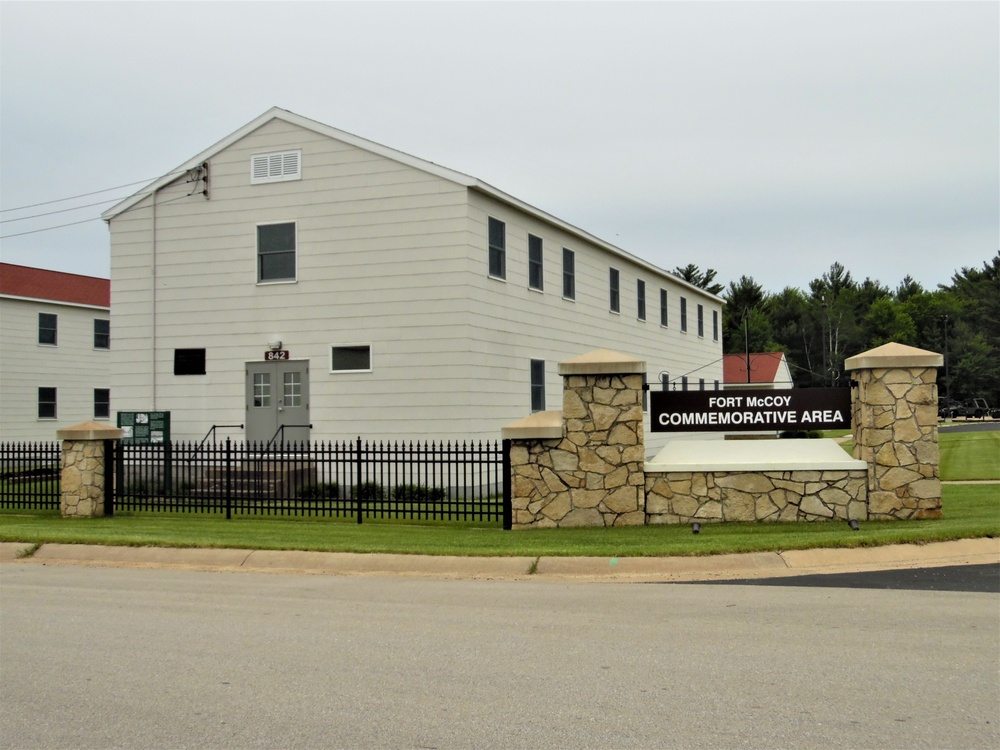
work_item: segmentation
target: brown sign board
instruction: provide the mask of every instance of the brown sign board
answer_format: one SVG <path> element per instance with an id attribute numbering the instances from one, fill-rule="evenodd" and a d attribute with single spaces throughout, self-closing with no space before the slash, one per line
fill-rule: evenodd
<path id="1" fill-rule="evenodd" d="M 773 390 L 753 389 L 698 391 L 654 391 L 650 392 L 651 428 L 652 432 L 734 432 L 791 431 L 845 429 L 851 428 L 851 397 L 849 388 L 809 388 Z"/>

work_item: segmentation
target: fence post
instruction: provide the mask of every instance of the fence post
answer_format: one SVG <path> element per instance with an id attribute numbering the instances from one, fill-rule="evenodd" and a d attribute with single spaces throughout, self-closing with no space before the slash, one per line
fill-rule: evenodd
<path id="1" fill-rule="evenodd" d="M 511 452 L 512 440 L 508 438 L 502 440 L 503 503 L 502 507 L 503 521 L 503 530 L 512 530 L 512 492 L 511 469 Z"/>
<path id="2" fill-rule="evenodd" d="M 226 460 L 225 464 L 226 486 L 226 516 L 227 520 L 231 520 L 232 515 L 231 511 L 232 499 L 231 464 L 231 440 L 228 436 L 226 439 Z"/>
<path id="3" fill-rule="evenodd" d="M 57 438 L 61 441 L 60 510 L 62 516 L 85 517 L 100 517 L 106 514 L 105 502 L 107 479 L 105 473 L 107 464 L 104 453 L 106 444 L 122 437 L 124 431 L 91 421 L 56 431 Z"/>
<path id="4" fill-rule="evenodd" d="M 357 517 L 357 524 L 362 524 L 362 466 L 361 454 L 362 450 L 362 441 L 359 435 L 356 441 L 356 452 L 355 456 L 356 466 L 356 472 L 355 497 Z"/>

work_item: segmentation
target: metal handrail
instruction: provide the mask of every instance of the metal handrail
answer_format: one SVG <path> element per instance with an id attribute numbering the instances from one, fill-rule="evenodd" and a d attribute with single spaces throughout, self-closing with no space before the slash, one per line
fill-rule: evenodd
<path id="1" fill-rule="evenodd" d="M 287 424 L 289 425 L 282 424 L 278 429 L 272 438 L 268 441 L 261 455 L 267 455 L 270 451 L 272 445 L 280 434 L 281 440 L 280 444 L 284 445 L 284 431 L 286 427 L 291 428 L 307 428 L 312 429 L 313 425 L 311 424 Z"/>
<path id="2" fill-rule="evenodd" d="M 244 424 L 233 424 L 231 425 L 213 425 L 200 442 L 198 448 L 201 449 L 211 436 L 212 440 L 212 443 L 215 444 L 215 434 L 217 429 L 224 428 L 235 428 L 244 429 Z"/>

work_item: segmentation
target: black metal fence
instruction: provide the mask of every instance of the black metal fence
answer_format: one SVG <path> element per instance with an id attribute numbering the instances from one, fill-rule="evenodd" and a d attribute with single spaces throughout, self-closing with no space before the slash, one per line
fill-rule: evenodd
<path id="1" fill-rule="evenodd" d="M 0 508 L 58 509 L 60 505 L 61 448 L 59 442 L 19 442 L 15 443 L 0 443 Z"/>
<path id="2" fill-rule="evenodd" d="M 509 491 L 505 493 L 505 458 L 509 453 L 509 444 L 499 441 L 474 443 L 420 442 L 369 442 L 358 440 L 338 442 L 287 442 L 275 445 L 227 441 L 211 444 L 177 442 L 157 445 L 117 445 L 115 508 L 122 510 L 226 513 L 226 517 L 241 516 L 311 516 L 352 517 L 360 523 L 365 519 L 430 520 L 499 523 L 510 529 Z"/>

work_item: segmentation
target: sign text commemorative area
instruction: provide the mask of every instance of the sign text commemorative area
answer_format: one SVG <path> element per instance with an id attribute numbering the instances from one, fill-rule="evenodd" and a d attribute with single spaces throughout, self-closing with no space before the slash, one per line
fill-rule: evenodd
<path id="1" fill-rule="evenodd" d="M 847 429 L 851 427 L 851 397 L 849 388 L 817 388 L 813 389 L 697 391 L 654 391 L 650 392 L 651 414 L 651 428 L 653 432 L 761 431 Z"/>

